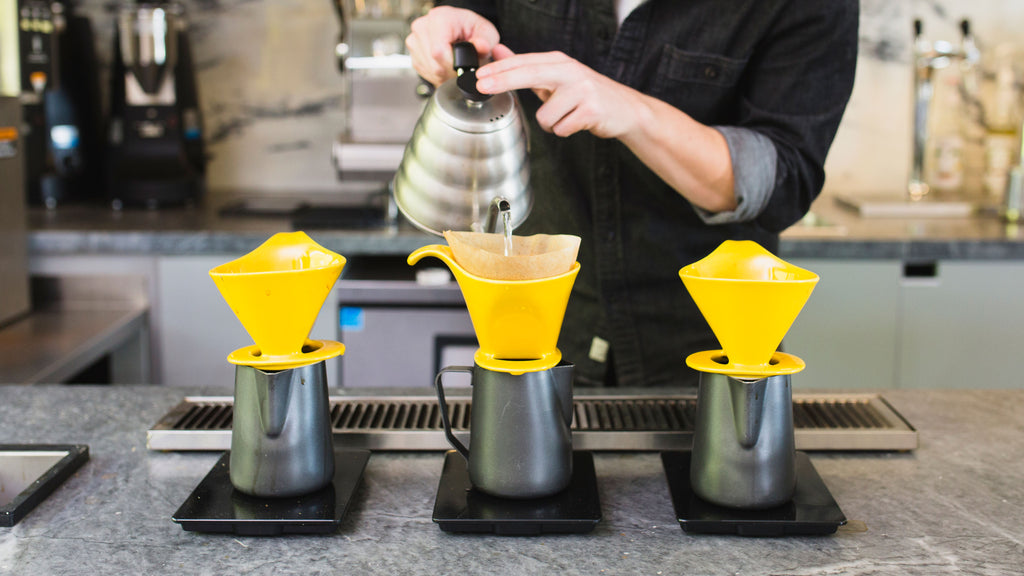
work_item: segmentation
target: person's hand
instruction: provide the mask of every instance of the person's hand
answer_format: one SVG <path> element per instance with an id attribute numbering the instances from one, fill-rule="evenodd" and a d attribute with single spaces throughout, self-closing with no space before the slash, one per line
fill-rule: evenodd
<path id="1" fill-rule="evenodd" d="M 560 52 L 536 53 L 516 55 L 503 45 L 497 45 L 493 51 L 494 61 L 477 70 L 477 89 L 483 93 L 494 94 L 512 90 L 531 89 L 543 103 L 535 115 L 541 128 L 558 136 L 565 137 L 581 131 L 588 131 L 601 138 L 621 138 L 635 129 L 639 120 L 637 115 L 644 107 L 644 98 L 642 94 L 601 74 Z"/>
<path id="2" fill-rule="evenodd" d="M 432 9 L 425 15 L 414 20 L 411 26 L 411 32 L 405 42 L 411 56 L 413 67 L 420 76 L 435 86 L 454 76 L 452 53 L 452 45 L 458 41 L 468 41 L 474 44 L 478 54 L 482 57 L 489 57 L 499 41 L 499 34 L 491 22 L 470 10 L 441 6 Z"/>

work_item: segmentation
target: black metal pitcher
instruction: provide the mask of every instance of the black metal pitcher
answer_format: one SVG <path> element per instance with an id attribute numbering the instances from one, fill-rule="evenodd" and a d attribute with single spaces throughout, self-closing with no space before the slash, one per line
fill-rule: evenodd
<path id="1" fill-rule="evenodd" d="M 572 448 L 571 429 L 573 400 L 572 396 L 573 364 L 563 361 L 550 369 L 518 375 L 485 369 L 479 366 L 452 366 L 444 368 L 438 373 L 435 382 L 446 437 L 451 444 L 467 461 L 470 480 L 476 488 L 493 496 L 524 499 L 552 495 L 566 488 L 570 482 L 572 471 Z M 471 373 L 473 390 L 472 401 L 470 448 L 466 447 L 452 432 L 443 389 L 443 375 L 453 372 Z"/>

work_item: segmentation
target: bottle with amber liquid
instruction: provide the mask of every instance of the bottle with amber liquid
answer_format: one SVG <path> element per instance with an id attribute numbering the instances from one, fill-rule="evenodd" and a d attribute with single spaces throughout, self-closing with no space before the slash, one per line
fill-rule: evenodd
<path id="1" fill-rule="evenodd" d="M 925 148 L 924 167 L 925 180 L 933 193 L 944 195 L 949 195 L 961 192 L 964 184 L 964 154 L 965 144 L 963 120 L 966 111 L 961 93 L 962 78 L 957 67 L 950 66 L 936 71 L 933 99 L 929 116 L 928 137 Z"/>
<path id="2" fill-rule="evenodd" d="M 994 59 L 995 69 L 995 81 L 985 107 L 985 157 L 984 186 L 988 198 L 996 202 L 1001 202 L 1006 191 L 1009 173 L 1019 156 L 1021 117 L 1020 93 L 1017 84 L 1017 75 L 1014 65 L 1012 46 L 1002 45 L 997 48 Z"/>

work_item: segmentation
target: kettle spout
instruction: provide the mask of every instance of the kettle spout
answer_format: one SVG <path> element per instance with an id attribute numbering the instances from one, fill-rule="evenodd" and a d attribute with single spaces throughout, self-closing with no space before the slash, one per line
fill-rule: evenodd
<path id="1" fill-rule="evenodd" d="M 500 215 L 503 222 L 506 214 L 511 214 L 511 207 L 510 203 L 506 198 L 498 196 L 492 199 L 488 209 L 487 219 L 482 231 L 486 233 L 493 233 L 497 232 L 497 225 Z"/>

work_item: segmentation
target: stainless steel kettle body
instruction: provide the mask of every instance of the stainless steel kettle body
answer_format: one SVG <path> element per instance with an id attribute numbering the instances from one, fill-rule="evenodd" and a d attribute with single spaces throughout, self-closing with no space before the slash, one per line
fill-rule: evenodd
<path id="1" fill-rule="evenodd" d="M 690 472 L 694 492 L 705 501 L 728 507 L 754 509 L 771 507 L 787 503 L 792 497 L 796 486 L 795 451 L 790 375 L 775 376 L 754 380 L 742 380 L 723 374 L 701 373 Z"/>
<path id="2" fill-rule="evenodd" d="M 532 197 L 529 184 L 528 138 L 520 106 L 514 92 L 486 96 L 475 91 L 476 48 L 456 45 L 456 65 L 461 75 L 443 83 L 434 93 L 421 114 L 392 184 L 396 204 L 405 217 L 424 231 L 440 235 L 446 230 L 482 231 L 490 205 L 495 198 L 505 198 L 511 205 L 511 224 L 516 227 L 525 220 L 532 208 Z"/>
<path id="3" fill-rule="evenodd" d="M 517 375 L 485 369 L 479 366 L 453 366 L 442 369 L 435 380 L 446 434 L 450 442 L 467 460 L 470 481 L 476 489 L 494 496 L 519 499 L 543 497 L 559 492 L 568 486 L 572 473 L 572 441 L 571 437 L 573 364 L 564 361 L 550 369 Z M 448 372 L 469 372 L 472 376 L 473 396 L 470 429 L 470 445 L 468 449 L 452 434 L 444 398 L 442 378 Z"/>
<path id="4" fill-rule="evenodd" d="M 253 496 L 280 497 L 303 495 L 316 491 L 330 483 L 334 474 L 333 438 L 330 423 L 325 362 L 279 371 L 264 371 L 248 366 L 236 366 L 235 387 L 229 472 L 231 483 L 239 491 Z"/>

